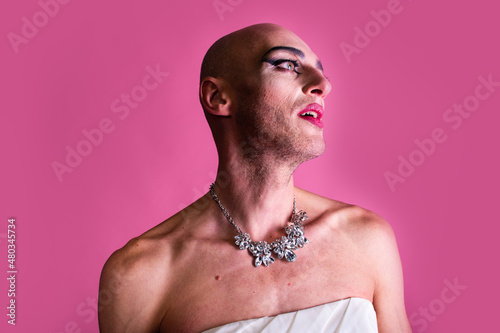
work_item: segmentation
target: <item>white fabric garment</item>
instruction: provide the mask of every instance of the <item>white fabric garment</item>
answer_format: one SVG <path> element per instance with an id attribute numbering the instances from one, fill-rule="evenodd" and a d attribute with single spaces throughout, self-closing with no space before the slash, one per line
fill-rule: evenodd
<path id="1" fill-rule="evenodd" d="M 302 333 L 306 332 L 317 333 L 369 333 L 378 332 L 376 315 L 372 302 L 362 298 L 352 297 L 326 304 L 317 306 L 310 308 L 288 313 L 280 314 L 276 316 L 245 320 L 228 324 L 202 332 L 205 333 L 278 333 L 282 332 L 291 333 Z"/>

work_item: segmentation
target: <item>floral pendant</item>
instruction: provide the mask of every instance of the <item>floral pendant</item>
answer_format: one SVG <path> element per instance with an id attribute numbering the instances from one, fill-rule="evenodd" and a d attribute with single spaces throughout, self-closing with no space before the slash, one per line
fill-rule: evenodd
<path id="1" fill-rule="evenodd" d="M 241 251 L 246 249 L 255 257 L 253 266 L 258 267 L 263 264 L 267 267 L 276 260 L 271 256 L 273 252 L 277 254 L 279 259 L 285 258 L 288 262 L 294 262 L 298 256 L 293 252 L 310 242 L 305 238 L 302 223 L 308 219 L 307 215 L 304 211 L 300 211 L 298 214 L 294 214 L 292 218 L 291 225 L 286 227 L 285 231 L 288 236 L 283 236 L 270 244 L 264 241 L 255 242 L 251 240 L 250 235 L 242 232 L 235 237 L 235 243 Z"/>

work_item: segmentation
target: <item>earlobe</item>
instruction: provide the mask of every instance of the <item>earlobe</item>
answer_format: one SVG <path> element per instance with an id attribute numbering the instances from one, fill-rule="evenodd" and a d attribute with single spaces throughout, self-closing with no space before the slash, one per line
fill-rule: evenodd
<path id="1" fill-rule="evenodd" d="M 223 116 L 229 116 L 230 112 L 229 108 L 230 102 L 229 98 L 225 90 L 223 85 L 223 81 L 219 79 L 211 77 L 206 77 L 200 84 L 200 101 L 205 111 L 210 113 L 214 115 Z"/>

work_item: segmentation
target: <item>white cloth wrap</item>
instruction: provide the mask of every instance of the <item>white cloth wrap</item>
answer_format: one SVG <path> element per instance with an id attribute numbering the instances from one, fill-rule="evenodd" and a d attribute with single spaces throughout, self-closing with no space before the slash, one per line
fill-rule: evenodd
<path id="1" fill-rule="evenodd" d="M 376 315 L 372 302 L 362 298 L 352 297 L 333 302 L 289 313 L 280 314 L 276 316 L 245 320 L 228 324 L 205 331 L 203 333 L 276 333 L 284 332 L 289 333 L 302 333 L 306 332 L 321 333 L 332 332 L 339 333 L 343 332 L 356 333 L 367 333 L 378 332 Z"/>

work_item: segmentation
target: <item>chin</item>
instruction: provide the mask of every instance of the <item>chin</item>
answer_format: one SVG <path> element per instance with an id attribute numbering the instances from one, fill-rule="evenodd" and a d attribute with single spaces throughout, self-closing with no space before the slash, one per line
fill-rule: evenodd
<path id="1" fill-rule="evenodd" d="M 310 142 L 305 145 L 303 145 L 301 150 L 303 151 L 304 161 L 310 160 L 318 157 L 321 156 L 324 152 L 326 148 L 326 144 L 322 137 L 319 139 L 315 140 L 311 140 Z"/>
<path id="2" fill-rule="evenodd" d="M 318 145 L 314 151 L 313 156 L 314 154 L 314 158 L 321 156 L 325 151 L 326 147 L 326 145 L 324 141 L 322 141 L 322 143 Z"/>

